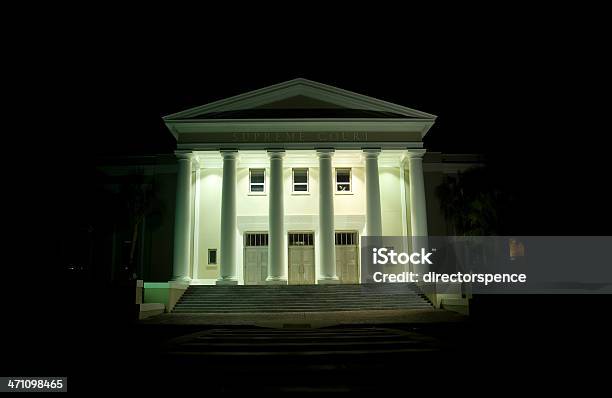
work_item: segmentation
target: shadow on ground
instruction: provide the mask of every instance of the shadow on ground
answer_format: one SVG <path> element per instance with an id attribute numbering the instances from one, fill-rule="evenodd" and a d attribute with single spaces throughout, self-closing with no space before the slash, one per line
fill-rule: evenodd
<path id="1" fill-rule="evenodd" d="M 576 383 L 583 372 L 593 381 L 606 380 L 605 368 L 594 364 L 607 360 L 610 351 L 609 298 L 588 296 L 516 296 L 512 297 L 490 297 L 473 303 L 471 316 L 459 322 L 387 322 L 383 324 L 348 324 L 319 327 L 291 322 L 276 328 L 244 325 L 165 324 L 132 322 L 104 302 L 72 305 L 64 307 L 39 305 L 12 312 L 5 323 L 2 375 L 52 375 L 69 377 L 69 390 L 108 393 L 122 391 L 134 393 L 195 391 L 200 393 L 217 392 L 257 393 L 261 391 L 300 392 L 366 392 L 426 390 L 433 394 L 443 389 L 463 387 L 481 389 L 484 383 L 492 383 L 507 391 L 534 381 L 554 386 Z"/>

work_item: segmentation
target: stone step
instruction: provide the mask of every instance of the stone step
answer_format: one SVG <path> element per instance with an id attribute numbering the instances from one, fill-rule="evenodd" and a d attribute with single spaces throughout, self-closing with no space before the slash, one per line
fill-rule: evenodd
<path id="1" fill-rule="evenodd" d="M 373 340 L 385 340 L 385 341 L 403 338 L 401 335 L 371 334 L 367 333 L 349 333 L 351 332 L 328 334 L 308 333 L 310 331 L 315 331 L 318 329 L 295 329 L 300 331 L 300 333 L 292 334 L 257 334 L 253 335 L 249 334 L 244 335 L 240 334 L 235 336 L 229 335 L 209 335 L 196 337 L 193 341 L 202 342 L 213 341 L 217 342 L 244 341 L 250 341 L 254 343 L 259 343 L 269 341 L 311 341 L 315 340 L 336 341 L 347 341 L 368 339 Z"/>
<path id="2" fill-rule="evenodd" d="M 431 308 L 428 306 L 414 306 L 416 307 L 402 308 L 376 307 L 366 308 L 353 308 L 339 307 L 331 309 L 319 308 L 271 308 L 267 309 L 255 308 L 237 308 L 231 309 L 209 308 L 176 308 L 174 312 L 177 313 L 194 313 L 227 314 L 254 313 L 321 313 L 355 311 L 376 311 L 399 310 L 426 310 Z"/>
<path id="3" fill-rule="evenodd" d="M 233 305 L 229 304 L 208 304 L 204 303 L 200 304 L 177 304 L 174 308 L 237 308 L 242 307 L 265 308 L 324 308 L 347 307 L 363 308 L 374 307 L 404 308 L 408 307 L 424 305 L 424 306 L 428 306 L 429 304 L 425 302 L 416 302 L 412 303 L 395 303 L 391 304 L 385 303 L 358 303 L 354 304 L 346 303 L 336 303 L 328 305 L 300 305 L 296 303 L 286 304 L 288 305 L 262 304 L 237 304 Z"/>
<path id="4" fill-rule="evenodd" d="M 371 298 L 363 297 L 341 297 L 319 298 L 313 297 L 301 299 L 302 298 L 256 297 L 249 298 L 239 297 L 229 298 L 225 297 L 203 298 L 188 298 L 181 298 L 179 302 L 257 302 L 278 303 L 278 304 L 294 302 L 307 303 L 319 303 L 342 302 L 397 302 L 426 301 L 426 299 L 422 297 L 375 297 Z"/>
<path id="5" fill-rule="evenodd" d="M 319 305 L 315 306 L 305 305 L 301 306 L 295 305 L 287 305 L 283 306 L 273 305 L 236 305 L 232 306 L 202 305 L 178 305 L 173 308 L 177 309 L 210 309 L 229 310 L 249 308 L 264 310 L 265 309 L 276 309 L 274 308 L 283 309 L 320 309 L 333 310 L 336 308 L 348 308 L 361 309 L 380 308 L 399 309 L 421 307 L 429 307 L 429 303 L 412 303 L 414 304 L 402 305 L 390 305 L 386 304 L 368 305 L 339 305 L 321 306 Z"/>
<path id="6" fill-rule="evenodd" d="M 204 301 L 200 302 L 180 302 L 176 305 L 185 305 L 189 306 L 200 305 L 210 305 L 214 306 L 223 305 L 232 305 L 271 306 L 322 306 L 345 305 L 386 305 L 384 304 L 393 305 L 409 305 L 417 303 L 429 303 L 424 300 L 414 300 L 412 301 L 341 301 L 319 302 L 307 303 L 309 302 L 234 302 L 230 301 L 220 302 L 208 302 Z"/>
<path id="7" fill-rule="evenodd" d="M 219 291 L 223 290 L 244 291 L 248 290 L 267 291 L 281 291 L 292 290 L 315 291 L 321 292 L 328 291 L 414 291 L 418 291 L 418 287 L 413 285 L 403 286 L 397 286 L 390 284 L 377 286 L 357 285 L 236 285 L 232 286 L 220 285 L 192 285 L 189 287 L 190 291 L 201 291 L 214 290 Z"/>
<path id="8" fill-rule="evenodd" d="M 374 306 L 383 306 L 404 307 L 421 304 L 429 305 L 429 303 L 422 301 L 400 302 L 380 302 L 343 302 L 321 303 L 268 303 L 262 302 L 246 303 L 232 303 L 228 302 L 214 303 L 199 302 L 193 303 L 179 303 L 175 306 L 188 307 L 217 307 L 228 308 L 245 306 L 258 307 L 327 307 L 332 308 L 338 306 L 363 307 Z"/>
<path id="9" fill-rule="evenodd" d="M 293 303 L 318 305 L 319 304 L 344 303 L 397 303 L 422 302 L 426 302 L 427 300 L 420 298 L 385 299 L 366 299 L 362 298 L 356 299 L 333 299 L 323 300 L 319 299 L 301 300 L 294 300 L 270 298 L 271 299 L 255 298 L 248 300 L 238 300 L 222 299 L 221 298 L 208 300 L 203 299 L 193 300 L 180 300 L 177 304 L 184 303 L 213 303 L 217 304 L 224 303 L 239 303 L 237 304 L 247 303 L 270 304 L 281 305 Z"/>
<path id="10" fill-rule="evenodd" d="M 332 295 L 392 295 L 413 294 L 417 295 L 422 293 L 415 291 L 408 290 L 386 291 L 378 290 L 374 291 L 308 291 L 302 290 L 288 291 L 260 290 L 262 291 L 251 290 L 245 291 L 237 290 L 233 291 L 219 290 L 211 290 L 207 291 L 191 291 L 189 290 L 184 294 L 189 295 L 199 295 L 203 296 L 214 295 L 225 295 L 229 294 L 238 295 L 250 295 L 254 294 L 259 295 L 310 295 L 314 294 L 327 296 Z"/>
<path id="11" fill-rule="evenodd" d="M 289 296 L 267 295 L 226 295 L 204 296 L 184 296 L 180 299 L 199 300 L 205 301 L 216 300 L 226 300 L 230 301 L 241 300 L 250 300 L 257 299 L 283 301 L 307 301 L 316 300 L 320 301 L 341 300 L 385 300 L 406 300 L 415 299 L 420 300 L 425 298 L 419 295 L 388 295 L 374 296 L 362 295 L 348 296 L 340 295 L 324 296 L 313 294 L 314 295 L 302 296 Z"/>
<path id="12" fill-rule="evenodd" d="M 185 296 L 180 299 L 195 301 L 229 301 L 246 300 L 250 301 L 255 300 L 271 300 L 279 302 L 289 301 L 310 302 L 315 301 L 319 302 L 338 301 L 360 301 L 358 300 L 373 301 L 381 300 L 385 301 L 422 300 L 426 300 L 425 296 L 416 295 L 386 296 L 320 296 L 316 295 L 304 297 L 280 296 L 257 296 L 215 296 L 203 297 Z"/>
<path id="13" fill-rule="evenodd" d="M 351 296 L 355 297 L 364 296 L 378 296 L 382 297 L 391 296 L 397 296 L 410 295 L 417 296 L 421 293 L 411 292 L 391 292 L 387 293 L 375 292 L 368 293 L 350 292 L 285 292 L 281 293 L 273 292 L 231 292 L 232 296 L 237 297 L 250 297 L 254 295 L 257 296 L 284 296 L 305 297 L 314 295 L 323 297 L 338 296 Z M 231 293 L 225 292 L 195 293 L 184 293 L 184 297 L 203 297 L 226 296 Z"/>
<path id="14" fill-rule="evenodd" d="M 364 309 L 356 308 L 344 308 L 324 309 L 320 308 L 304 309 L 297 309 L 293 308 L 279 309 L 280 308 L 262 310 L 257 308 L 238 309 L 232 310 L 210 309 L 175 309 L 173 313 L 186 313 L 225 314 L 231 313 L 235 314 L 246 313 L 254 314 L 263 313 L 306 313 L 310 312 L 314 313 L 325 312 L 340 312 L 359 311 L 366 310 L 371 311 L 400 310 L 419 310 L 430 309 L 430 306 L 423 306 L 421 307 L 399 308 L 378 307 Z"/>
<path id="15" fill-rule="evenodd" d="M 268 286 L 264 285 L 254 286 L 244 286 L 240 285 L 238 286 L 208 286 L 201 288 L 197 288 L 189 287 L 190 291 L 231 291 L 229 290 L 238 291 L 246 291 L 250 290 L 261 291 L 276 291 L 280 292 L 287 291 L 308 291 L 327 292 L 350 291 L 360 292 L 377 291 L 420 291 L 414 287 L 386 288 L 335 288 L 324 285 L 284 285 Z"/>
<path id="16" fill-rule="evenodd" d="M 259 306 L 248 307 L 175 307 L 174 311 L 183 311 L 188 312 L 193 311 L 236 312 L 248 311 L 249 312 L 268 312 L 272 311 L 279 312 L 290 312 L 294 311 L 301 312 L 310 312 L 314 311 L 321 312 L 332 312 L 338 310 L 349 310 L 358 311 L 362 310 L 366 311 L 371 310 L 403 310 L 408 309 L 431 308 L 430 305 L 424 304 L 419 305 L 405 306 L 384 306 L 352 307 L 343 306 L 325 307 L 257 307 Z"/>
<path id="17" fill-rule="evenodd" d="M 358 340 L 352 341 L 305 341 L 301 339 L 297 339 L 294 341 L 285 341 L 267 342 L 266 347 L 278 347 L 299 346 L 303 347 L 340 346 L 350 346 L 381 345 L 396 346 L 401 344 L 404 345 L 416 345 L 421 343 L 419 341 L 409 340 L 383 341 L 385 340 L 365 341 Z M 196 341 L 183 344 L 183 347 L 192 347 L 201 346 L 212 347 L 236 347 L 253 346 L 253 342 L 241 342 L 237 341 L 229 342 L 218 342 L 220 341 L 202 342 Z"/>
<path id="18" fill-rule="evenodd" d="M 431 305 L 414 284 L 391 284 L 379 285 L 371 284 L 357 285 L 302 285 L 220 286 L 200 285 L 190 286 L 173 309 L 177 313 L 269 313 L 294 312 L 316 312 L 403 309 L 422 309 L 431 308 Z"/>
<path id="19" fill-rule="evenodd" d="M 365 327 L 360 329 L 350 328 L 316 329 L 233 329 L 221 329 L 202 331 L 195 334 L 175 339 L 170 345 L 172 353 L 212 355 L 244 355 L 248 357 L 263 355 L 285 355 L 289 353 L 297 354 L 301 357 L 306 354 L 310 355 L 331 354 L 374 354 L 383 351 L 431 350 L 436 348 L 436 341 L 430 338 L 410 332 L 400 330 Z"/>
<path id="20" fill-rule="evenodd" d="M 181 298 L 195 300 L 210 300 L 227 299 L 231 297 L 232 300 L 239 299 L 273 299 L 284 300 L 282 299 L 291 300 L 325 300 L 344 299 L 346 300 L 351 299 L 355 300 L 364 299 L 372 300 L 381 299 L 394 299 L 398 300 L 415 298 L 420 299 L 424 297 L 414 294 L 407 294 L 405 295 L 333 295 L 325 296 L 321 295 L 291 296 L 287 295 L 283 296 L 279 295 L 232 295 L 234 296 L 222 295 L 200 296 L 185 295 Z"/>

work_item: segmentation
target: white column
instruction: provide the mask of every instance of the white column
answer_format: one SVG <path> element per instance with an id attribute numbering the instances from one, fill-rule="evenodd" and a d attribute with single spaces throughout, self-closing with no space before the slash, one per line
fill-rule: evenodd
<path id="1" fill-rule="evenodd" d="M 408 150 L 410 189 L 409 187 L 410 201 L 412 247 L 412 251 L 419 251 L 423 248 L 429 250 L 426 207 L 425 192 L 422 159 L 425 153 L 424 149 Z M 420 283 L 425 286 L 424 290 L 427 296 L 437 309 L 440 304 L 436 295 L 436 283 Z M 430 266 L 426 264 L 414 264 L 413 271 L 422 275 L 430 271 Z"/>
<path id="2" fill-rule="evenodd" d="M 378 163 L 378 157 L 380 153 L 380 149 L 364 149 L 364 151 L 366 174 L 366 236 L 382 236 L 382 231 L 381 207 Z"/>
<path id="3" fill-rule="evenodd" d="M 220 151 L 223 158 L 222 197 L 221 198 L 221 220 L 220 243 L 220 277 L 216 283 L 219 284 L 228 284 L 232 285 L 237 284 L 236 269 L 236 229 L 237 225 L 236 216 L 236 169 L 237 151 Z"/>
<path id="4" fill-rule="evenodd" d="M 405 252 L 409 252 L 410 250 L 409 232 L 408 221 L 408 205 L 406 181 L 405 162 L 407 160 L 407 156 L 405 155 L 400 159 L 399 166 L 400 192 L 401 215 L 402 219 L 402 246 L 401 250 Z M 408 272 L 412 271 L 411 264 L 407 263 L 404 267 L 404 271 Z"/>
<path id="5" fill-rule="evenodd" d="M 333 195 L 334 189 L 332 167 L 332 163 L 333 149 L 324 149 L 316 151 L 319 158 L 319 224 L 320 276 L 318 282 L 319 284 L 332 283 L 337 283 L 338 279 L 336 271 L 335 239 L 334 220 L 334 210 Z"/>
<path id="6" fill-rule="evenodd" d="M 402 235 L 406 237 L 408 234 L 408 209 L 406 197 L 407 196 L 406 187 L 405 164 L 404 159 L 401 159 L 399 165 L 400 192 L 401 213 L 402 219 Z"/>
<path id="7" fill-rule="evenodd" d="M 177 170 L 176 191 L 175 216 L 174 237 L 173 268 L 173 273 L 172 280 L 186 282 L 190 282 L 189 271 L 190 247 L 190 209 L 191 187 L 191 161 L 192 154 L 189 152 L 176 152 L 178 168 Z"/>
<path id="8" fill-rule="evenodd" d="M 411 232 L 412 236 L 417 236 L 424 237 L 428 235 L 425 193 L 423 173 L 422 160 L 425 150 L 408 150 L 410 188 L 409 192 L 410 198 Z"/>
<path id="9" fill-rule="evenodd" d="M 270 150 L 268 153 L 270 160 L 269 210 L 269 222 L 268 263 L 268 274 L 266 282 L 272 284 L 287 284 L 286 267 L 285 263 L 284 214 L 283 168 L 283 164 L 284 150 Z"/>
<path id="10" fill-rule="evenodd" d="M 199 239 L 200 235 L 199 231 L 200 197 L 200 170 L 199 163 L 195 163 L 194 165 L 196 168 L 195 172 L 194 199 L 194 206 L 193 232 L 192 236 L 193 254 L 193 258 L 192 265 L 193 263 L 192 276 L 193 279 L 198 279 L 199 275 Z"/>

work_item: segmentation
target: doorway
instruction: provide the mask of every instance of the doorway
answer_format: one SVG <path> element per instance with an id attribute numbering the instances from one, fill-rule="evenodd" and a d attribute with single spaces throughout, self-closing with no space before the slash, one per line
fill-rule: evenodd
<path id="1" fill-rule="evenodd" d="M 288 236 L 288 284 L 299 285 L 304 285 L 315 284 L 315 267 L 314 236 L 314 232 L 290 232 Z"/>
<path id="2" fill-rule="evenodd" d="M 335 233 L 336 270 L 340 283 L 345 284 L 359 284 L 359 255 L 358 234 L 354 231 L 340 231 Z"/>
<path id="3" fill-rule="evenodd" d="M 244 281 L 245 285 L 264 285 L 266 280 L 268 271 L 268 232 L 256 232 L 254 233 L 245 233 L 244 254 Z"/>

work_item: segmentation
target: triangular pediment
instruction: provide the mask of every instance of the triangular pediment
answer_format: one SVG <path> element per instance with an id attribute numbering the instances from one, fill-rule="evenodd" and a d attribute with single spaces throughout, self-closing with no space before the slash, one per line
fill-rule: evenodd
<path id="1" fill-rule="evenodd" d="M 333 103 L 324 101 L 304 95 L 296 95 L 268 103 L 266 103 L 254 108 L 255 109 L 338 109 L 343 107 Z"/>
<path id="2" fill-rule="evenodd" d="M 262 119 L 270 120 L 279 119 L 285 120 L 290 119 L 405 119 L 434 121 L 436 116 L 335 87 L 304 79 L 295 79 L 221 100 L 164 117 L 167 123 L 186 121 L 209 120 L 239 120 Z"/>

